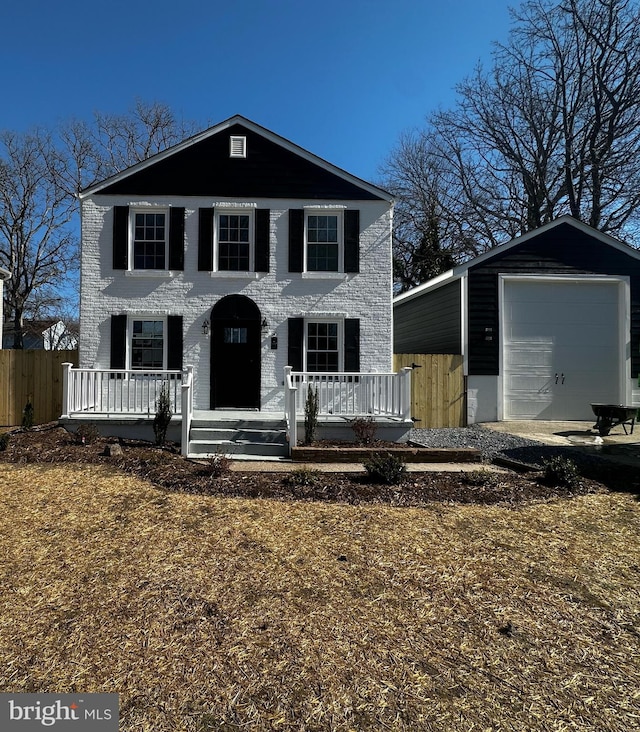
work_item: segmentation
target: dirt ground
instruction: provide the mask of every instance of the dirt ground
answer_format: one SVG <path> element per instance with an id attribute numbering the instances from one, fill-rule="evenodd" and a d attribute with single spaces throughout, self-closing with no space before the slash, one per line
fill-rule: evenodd
<path id="1" fill-rule="evenodd" d="M 120 440 L 99 437 L 83 444 L 78 438 L 55 424 L 49 424 L 27 431 L 19 430 L 12 432 L 6 449 L 0 452 L 0 462 L 15 463 L 78 463 L 111 465 L 120 470 L 144 479 L 165 490 L 184 493 L 229 496 L 341 502 L 352 504 L 373 503 L 408 506 L 421 506 L 434 501 L 443 501 L 473 504 L 517 504 L 599 492 L 608 489 L 638 492 L 636 472 L 619 465 L 613 471 L 609 465 L 583 476 L 571 487 L 548 485 L 542 473 L 495 472 L 480 464 L 473 471 L 407 472 L 401 485 L 385 485 L 371 482 L 365 472 L 319 472 L 311 469 L 259 471 L 243 470 L 241 462 L 214 475 L 210 462 L 186 460 L 180 455 L 178 447 L 172 444 L 159 448 L 144 442 Z M 108 456 L 106 447 L 118 443 L 122 449 L 122 455 Z"/>

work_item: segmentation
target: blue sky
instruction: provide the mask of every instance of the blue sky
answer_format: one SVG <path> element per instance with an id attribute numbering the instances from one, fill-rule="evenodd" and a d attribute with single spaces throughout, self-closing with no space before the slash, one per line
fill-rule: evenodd
<path id="1" fill-rule="evenodd" d="M 3 5 L 0 49 L 3 101 L 0 111 L 0 128 L 22 131 L 38 126 L 47 127 L 72 118 L 90 118 L 94 110 L 119 114 L 132 107 L 136 98 L 167 103 L 177 115 L 198 122 L 203 128 L 239 113 L 358 176 L 375 182 L 380 167 L 404 130 L 421 125 L 428 112 L 452 104 L 454 85 L 471 72 L 479 60 L 488 61 L 493 40 L 505 40 L 509 25 L 508 3 L 501 0 L 443 0 L 249 0 L 111 1 L 96 3 L 74 0 L 19 0 Z"/>

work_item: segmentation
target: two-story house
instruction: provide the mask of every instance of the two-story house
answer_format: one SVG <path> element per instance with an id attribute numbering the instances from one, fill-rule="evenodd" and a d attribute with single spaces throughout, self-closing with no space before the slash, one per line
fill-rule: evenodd
<path id="1" fill-rule="evenodd" d="M 324 384 L 348 383 L 351 390 L 364 388 L 363 379 L 352 374 L 390 373 L 392 369 L 392 198 L 387 192 L 342 170 L 243 117 L 235 116 L 80 193 L 82 226 L 80 333 L 80 369 L 94 374 L 77 375 L 68 394 L 78 397 L 67 412 L 122 413 L 135 401 L 134 413 L 144 409 L 128 391 L 124 409 L 117 408 L 115 394 L 133 379 L 142 391 L 141 378 L 154 373 L 189 371 L 192 411 L 249 410 L 281 414 L 286 405 L 285 366 L 298 374 L 329 374 L 315 380 Z M 374 413 L 382 398 L 379 393 L 358 405 L 351 413 Z M 345 390 L 336 402 L 324 404 L 327 413 L 344 411 Z M 110 371 L 108 378 L 96 383 L 96 371 Z M 176 411 L 180 412 L 178 390 L 174 395 Z"/>

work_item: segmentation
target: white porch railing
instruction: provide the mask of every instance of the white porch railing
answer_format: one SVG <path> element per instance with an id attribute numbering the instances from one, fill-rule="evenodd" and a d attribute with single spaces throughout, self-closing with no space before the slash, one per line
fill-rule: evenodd
<path id="1" fill-rule="evenodd" d="M 288 376 L 291 386 L 296 391 L 295 414 L 303 414 L 309 388 L 313 387 L 317 390 L 319 401 L 319 415 L 356 416 L 376 415 L 410 419 L 410 380 L 411 368 L 406 368 L 397 373 L 378 373 L 294 372 L 285 369 L 285 384 Z"/>
<path id="2" fill-rule="evenodd" d="M 290 446 L 297 445 L 296 419 L 304 414 L 308 391 L 310 387 L 317 389 L 319 404 L 319 416 L 357 417 L 371 415 L 409 420 L 411 416 L 411 368 L 407 367 L 396 373 L 377 373 L 295 372 L 288 365 L 285 369 L 285 415 L 289 432 Z"/>
<path id="3" fill-rule="evenodd" d="M 145 416 L 155 415 L 157 402 L 163 385 L 168 386 L 172 412 L 180 415 L 182 406 L 181 389 L 183 375 L 181 371 L 165 370 L 151 372 L 130 370 L 92 369 L 73 368 L 72 364 L 66 363 L 63 367 L 63 418 L 80 413 L 111 416 L 127 414 Z"/>

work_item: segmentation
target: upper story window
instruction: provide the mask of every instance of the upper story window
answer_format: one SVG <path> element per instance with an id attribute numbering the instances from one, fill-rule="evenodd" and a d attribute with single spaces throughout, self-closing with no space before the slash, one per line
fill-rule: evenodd
<path id="1" fill-rule="evenodd" d="M 132 257 L 133 263 L 133 269 L 139 269 L 162 270 L 166 269 L 167 233 L 166 218 L 166 212 L 134 212 L 133 217 Z"/>
<path id="2" fill-rule="evenodd" d="M 306 260 L 306 270 L 313 272 L 340 272 L 341 250 L 341 218 L 339 214 L 321 214 L 309 213 L 306 218 L 306 239 L 307 243 Z"/>
<path id="3" fill-rule="evenodd" d="M 342 277 L 347 274 L 360 272 L 360 210 L 347 208 L 310 206 L 306 208 L 288 209 L 288 272 L 312 273 L 308 276 L 331 277 Z"/>
<path id="4" fill-rule="evenodd" d="M 149 273 L 152 277 L 156 272 L 164 276 L 172 271 L 182 271 L 184 267 L 184 231 L 185 211 L 183 207 L 154 208 L 146 207 L 115 206 L 113 212 L 113 269 L 131 272 Z"/>
<path id="5" fill-rule="evenodd" d="M 220 273 L 237 273 L 232 277 L 255 276 L 248 273 L 269 273 L 270 247 L 270 210 L 257 208 L 252 205 L 237 205 L 229 204 L 225 206 L 198 209 L 198 271 L 207 271 L 216 276 Z"/>
<path id="6" fill-rule="evenodd" d="M 248 213 L 237 214 L 233 213 L 219 213 L 217 217 L 217 231 L 218 271 L 230 271 L 247 272 L 251 270 L 252 252 L 252 216 Z"/>

